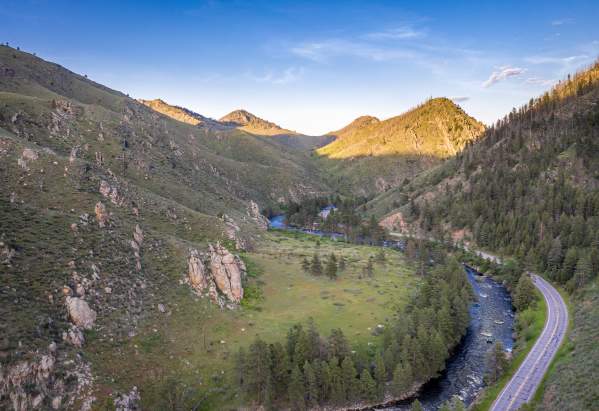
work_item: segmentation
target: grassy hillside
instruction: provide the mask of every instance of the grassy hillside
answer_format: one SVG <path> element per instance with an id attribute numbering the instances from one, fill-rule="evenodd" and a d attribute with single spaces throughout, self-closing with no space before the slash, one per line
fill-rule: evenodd
<path id="1" fill-rule="evenodd" d="M 380 192 L 402 184 L 406 180 L 410 180 L 420 172 L 439 164 L 442 160 L 459 152 L 470 142 L 475 141 L 484 129 L 483 125 L 468 115 L 451 101 L 443 97 L 429 100 L 421 105 L 399 116 L 382 121 L 370 116 L 361 117 L 337 132 L 329 133 L 337 138 L 333 142 L 317 150 L 317 154 L 322 157 L 321 164 L 330 174 L 332 181 L 343 184 L 350 189 L 363 194 Z"/>

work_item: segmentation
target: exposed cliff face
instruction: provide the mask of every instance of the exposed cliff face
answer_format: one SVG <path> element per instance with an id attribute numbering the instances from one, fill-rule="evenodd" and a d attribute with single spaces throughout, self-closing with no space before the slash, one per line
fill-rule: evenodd
<path id="1" fill-rule="evenodd" d="M 250 199 L 250 203 L 248 207 L 248 214 L 253 221 L 257 224 L 260 229 L 264 230 L 268 230 L 268 220 L 265 216 L 261 214 L 258 204 L 254 201 Z"/>
<path id="2" fill-rule="evenodd" d="M 237 256 L 232 254 L 223 246 L 218 243 L 215 245 L 209 245 L 209 254 L 204 259 L 196 249 L 190 249 L 188 260 L 188 275 L 187 280 L 192 288 L 200 295 L 208 295 L 212 301 L 222 307 L 228 303 L 239 304 L 243 297 L 243 280 L 246 274 L 246 267 L 242 260 Z M 228 307 L 234 307 L 229 304 Z"/>

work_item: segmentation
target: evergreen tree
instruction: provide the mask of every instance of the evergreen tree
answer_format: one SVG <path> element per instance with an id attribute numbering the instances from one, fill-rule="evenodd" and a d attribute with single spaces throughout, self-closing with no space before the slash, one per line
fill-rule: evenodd
<path id="1" fill-rule="evenodd" d="M 341 405 L 345 403 L 346 397 L 346 391 L 343 382 L 343 374 L 338 362 L 339 361 L 336 357 L 332 357 L 328 363 L 331 377 L 331 391 L 330 398 L 333 403 L 337 405 Z"/>
<path id="2" fill-rule="evenodd" d="M 290 366 L 288 356 L 286 351 L 281 343 L 278 342 L 269 346 L 270 356 L 270 364 L 272 380 L 272 389 L 275 397 L 279 398 L 284 396 L 287 391 L 287 383 L 289 379 L 289 372 Z"/>
<path id="3" fill-rule="evenodd" d="M 359 393 L 359 387 L 357 379 L 356 380 L 357 372 L 355 366 L 351 358 L 348 355 L 342 362 L 341 366 L 342 370 L 343 385 L 345 389 L 345 397 L 347 400 L 352 401 L 358 397 Z"/>
<path id="4" fill-rule="evenodd" d="M 296 364 L 292 370 L 288 390 L 288 399 L 293 408 L 297 410 L 303 410 L 307 407 L 305 406 L 304 391 L 304 383 L 302 374 L 298 366 Z"/>
<path id="5" fill-rule="evenodd" d="M 417 400 L 415 400 L 411 405 L 410 411 L 424 411 L 422 406 L 420 402 Z"/>
<path id="6" fill-rule="evenodd" d="M 501 342 L 497 342 L 494 346 L 493 350 L 487 354 L 487 367 L 488 371 L 486 377 L 490 383 L 495 383 L 500 377 L 507 367 L 508 363 L 504 350 L 503 346 Z"/>
<path id="7" fill-rule="evenodd" d="M 530 278 L 525 272 L 520 277 L 516 289 L 514 293 L 514 305 L 516 309 L 520 311 L 524 310 L 530 306 L 534 302 L 536 298 L 535 287 Z"/>
<path id="8" fill-rule="evenodd" d="M 387 380 L 387 373 L 384 361 L 379 351 L 378 350 L 375 356 L 375 362 L 374 377 L 377 384 L 377 388 L 378 398 L 381 399 L 384 397 L 385 384 Z"/>
<path id="9" fill-rule="evenodd" d="M 302 270 L 307 273 L 310 272 L 311 268 L 311 264 L 310 263 L 306 257 L 304 257 L 302 261 Z"/>
<path id="10" fill-rule="evenodd" d="M 316 407 L 318 405 L 319 397 L 319 389 L 316 374 L 310 363 L 306 361 L 304 365 L 304 380 L 306 385 L 305 390 L 306 396 L 305 394 L 306 402 L 308 408 Z"/>
<path id="11" fill-rule="evenodd" d="M 334 254 L 331 254 L 331 256 L 328 260 L 326 268 L 326 274 L 328 278 L 332 280 L 337 278 L 337 268 L 336 259 L 334 258 Z"/>
<path id="12" fill-rule="evenodd" d="M 374 401 L 378 398 L 377 386 L 375 381 L 370 374 L 369 369 L 364 368 L 360 376 L 360 382 L 361 388 L 360 390 L 362 398 L 370 402 Z"/>
<path id="13" fill-rule="evenodd" d="M 413 383 L 413 376 L 411 368 L 409 364 L 398 363 L 394 371 L 393 375 L 392 388 L 393 392 L 396 396 L 400 396 L 406 393 L 411 387 Z"/>
<path id="14" fill-rule="evenodd" d="M 343 272 L 346 268 L 346 260 L 344 256 L 342 254 L 339 259 L 338 267 L 339 271 Z"/>
<path id="15" fill-rule="evenodd" d="M 320 276 L 322 273 L 322 265 L 319 257 L 317 253 L 315 253 L 312 260 L 311 265 L 311 273 L 316 276 Z"/>
<path id="16" fill-rule="evenodd" d="M 335 357 L 341 361 L 350 354 L 350 349 L 349 344 L 342 330 L 338 328 L 332 330 L 328 340 L 329 346 L 329 354 L 331 357 Z"/>

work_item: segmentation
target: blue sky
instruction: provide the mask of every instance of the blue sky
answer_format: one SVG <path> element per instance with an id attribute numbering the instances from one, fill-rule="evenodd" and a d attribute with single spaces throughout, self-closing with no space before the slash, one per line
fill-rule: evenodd
<path id="1" fill-rule="evenodd" d="M 385 118 L 397 115 L 433 95 L 454 98 L 468 113 L 489 124 L 551 86 L 556 81 L 599 57 L 599 1 L 358 1 L 328 2 L 272 1 L 126 1 L 0 0 L 0 42 L 7 42 L 138 98 L 158 98 L 216 118 L 241 107 L 290 129 L 315 134 L 337 129 L 362 114 Z"/>

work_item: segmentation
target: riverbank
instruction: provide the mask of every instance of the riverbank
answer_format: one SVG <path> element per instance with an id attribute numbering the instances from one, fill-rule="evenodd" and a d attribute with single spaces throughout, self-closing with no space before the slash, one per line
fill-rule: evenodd
<path id="1" fill-rule="evenodd" d="M 547 317 L 547 309 L 546 304 L 540 292 L 537 290 L 537 294 L 538 300 L 535 306 L 528 309 L 517 314 L 516 322 L 516 326 L 521 328 L 518 332 L 520 338 L 517 338 L 515 348 L 512 359 L 508 368 L 497 382 L 484 388 L 475 401 L 468 410 L 473 411 L 488 411 L 496 398 L 513 376 L 532 348 L 542 331 Z M 522 324 L 526 318 L 526 323 Z"/>

